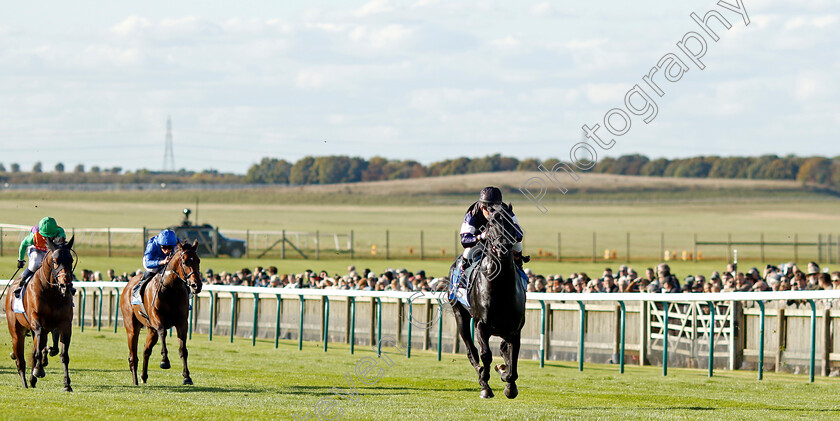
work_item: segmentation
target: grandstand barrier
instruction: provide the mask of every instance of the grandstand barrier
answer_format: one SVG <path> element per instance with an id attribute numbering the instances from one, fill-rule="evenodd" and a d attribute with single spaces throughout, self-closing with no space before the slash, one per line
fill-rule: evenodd
<path id="1" fill-rule="evenodd" d="M 831 304 L 840 300 L 840 291 L 816 291 L 651 294 L 643 293 L 580 294 L 574 293 L 528 293 L 520 359 L 538 360 L 541 368 L 549 360 L 577 361 L 579 370 L 584 370 L 584 362 L 615 363 L 622 374 L 628 358 L 637 365 L 661 365 L 665 376 L 669 366 L 707 368 L 711 377 L 715 368 L 738 369 L 755 369 L 761 381 L 767 357 L 775 371 L 799 371 L 807 368 L 812 383 L 816 372 L 816 353 L 820 348 L 821 375 L 826 376 L 834 369 L 840 368 L 840 341 L 831 332 L 840 325 L 840 312 L 831 312 Z M 329 343 L 347 342 L 351 355 L 357 345 L 378 346 L 376 351 L 381 352 L 382 337 L 394 338 L 402 344 L 408 359 L 415 347 L 436 352 L 439 361 L 445 349 L 453 353 L 463 353 L 455 324 L 444 295 L 438 292 L 384 292 L 205 285 L 201 293 L 193 298 L 188 331 L 207 335 L 209 341 L 219 336 L 250 338 L 253 346 L 259 338 L 272 339 L 276 348 L 280 339 L 297 341 L 299 350 L 304 349 L 304 341 L 323 342 L 323 351 L 327 353 Z M 125 282 L 76 282 L 76 321 L 80 329 L 112 329 L 116 333 L 120 327 L 119 296 Z M 817 324 L 817 306 L 822 309 L 820 317 L 824 323 Z M 766 337 L 768 320 L 774 336 Z M 500 341 L 494 337 L 491 342 L 495 350 Z M 637 328 L 627 330 L 628 322 Z"/>

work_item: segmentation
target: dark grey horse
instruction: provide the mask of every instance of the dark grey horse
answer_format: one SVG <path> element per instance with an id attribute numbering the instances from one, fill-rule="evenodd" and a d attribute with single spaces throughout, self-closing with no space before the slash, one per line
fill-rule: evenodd
<path id="1" fill-rule="evenodd" d="M 494 394 L 488 383 L 492 358 L 492 352 L 489 346 L 489 338 L 494 335 L 502 339 L 500 351 L 505 363 L 494 368 L 500 373 L 502 381 L 506 383 L 505 395 L 512 400 L 519 394 L 515 382 L 518 378 L 517 363 L 520 347 L 520 333 L 525 321 L 525 293 L 523 285 L 519 280 L 511 248 L 515 241 L 517 229 L 509 217 L 509 207 L 502 205 L 492 211 L 486 228 L 487 238 L 484 242 L 484 251 L 479 265 L 470 276 L 468 295 L 471 308 L 467 309 L 464 305 L 456 300 L 450 301 L 462 339 L 467 347 L 469 360 L 478 373 L 481 398 L 492 398 Z M 472 320 L 475 324 L 475 332 L 479 350 L 475 348 L 470 330 Z"/>

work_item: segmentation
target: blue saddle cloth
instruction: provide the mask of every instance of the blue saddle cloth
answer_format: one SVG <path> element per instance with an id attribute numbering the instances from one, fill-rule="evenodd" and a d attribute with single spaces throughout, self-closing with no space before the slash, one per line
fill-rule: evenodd
<path id="1" fill-rule="evenodd" d="M 452 272 L 450 277 L 451 281 L 449 296 L 450 301 L 456 300 L 464 305 L 468 309 L 471 307 L 469 301 L 469 286 L 468 281 L 471 279 L 473 270 L 477 267 L 482 257 L 478 256 L 463 272 L 460 267 L 460 262 L 456 263 L 455 267 Z M 519 276 L 519 280 L 523 285 L 523 291 L 527 291 L 528 279 L 527 274 L 521 269 L 517 267 L 517 272 Z M 464 290 L 459 292 L 459 288 Z"/>

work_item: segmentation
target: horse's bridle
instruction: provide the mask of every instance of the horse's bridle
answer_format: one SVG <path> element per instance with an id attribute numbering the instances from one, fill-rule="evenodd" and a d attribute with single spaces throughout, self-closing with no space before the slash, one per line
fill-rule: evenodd
<path id="1" fill-rule="evenodd" d="M 179 273 L 178 274 L 178 269 L 181 269 L 181 267 L 184 263 L 184 259 L 180 259 L 188 251 L 182 249 L 179 254 L 179 262 L 178 267 L 173 269 L 173 273 L 176 275 L 177 279 L 183 282 L 187 288 L 190 288 L 190 285 L 188 281 L 189 278 L 197 273 L 197 271 L 193 269 L 192 271 L 185 276 Z"/>
<path id="2" fill-rule="evenodd" d="M 51 260 L 51 267 L 49 280 L 44 282 L 50 287 L 56 287 L 63 288 L 72 287 L 73 280 L 75 279 L 74 271 L 77 263 L 77 259 L 74 259 L 74 264 L 70 271 L 69 275 L 66 273 L 68 268 L 63 264 L 57 264 L 54 255 L 56 251 L 51 251 L 49 256 Z M 66 277 L 70 279 L 64 283 L 59 282 L 58 275 L 59 270 L 56 269 L 63 269 Z M 75 250 L 69 250 L 75 254 Z"/>

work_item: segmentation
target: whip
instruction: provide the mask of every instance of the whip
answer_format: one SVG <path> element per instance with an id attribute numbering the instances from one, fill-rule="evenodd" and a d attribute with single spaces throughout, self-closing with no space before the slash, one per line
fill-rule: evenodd
<path id="1" fill-rule="evenodd" d="M 0 292 L 0 300 L 3 297 L 7 289 L 14 279 L 16 275 L 17 275 L 21 268 L 17 268 L 17 269 L 10 279 L 9 280 L 9 281 L 4 288 L 2 292 L 1 294 Z"/>

